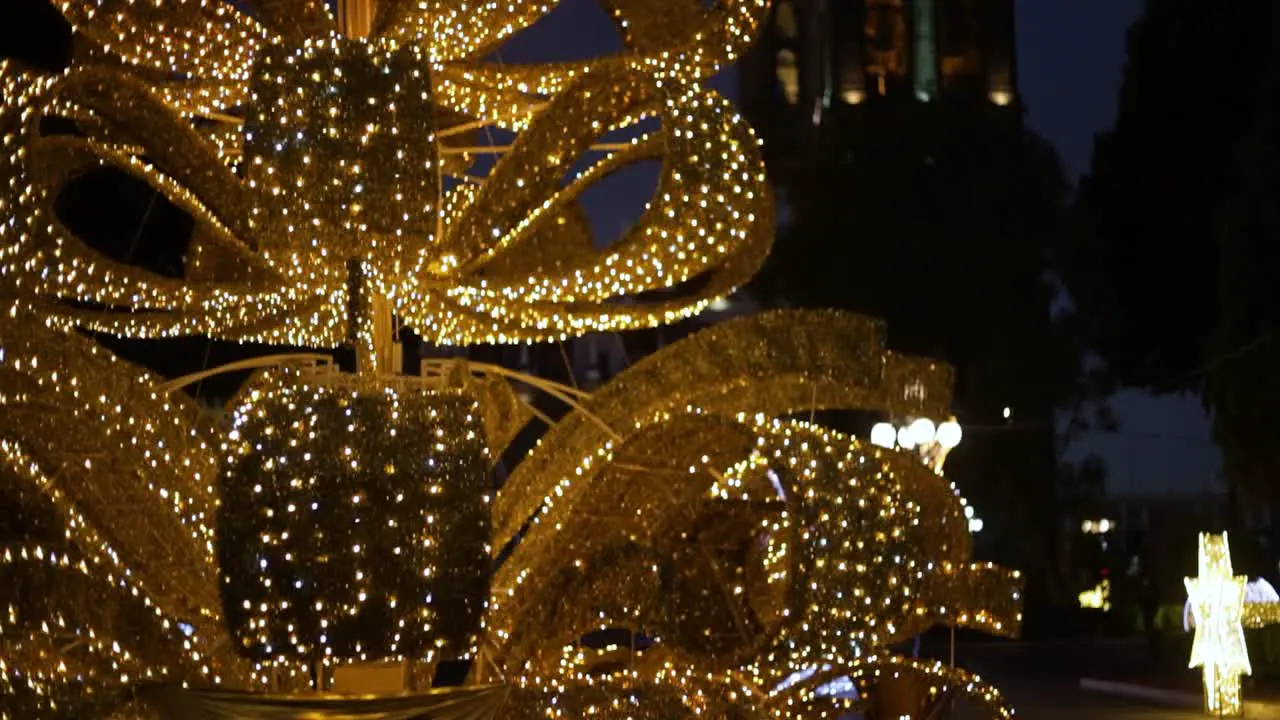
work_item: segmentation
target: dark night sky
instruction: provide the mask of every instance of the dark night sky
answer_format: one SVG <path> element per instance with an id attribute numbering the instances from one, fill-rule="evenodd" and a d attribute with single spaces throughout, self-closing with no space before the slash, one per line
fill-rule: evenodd
<path id="1" fill-rule="evenodd" d="M 1088 169 L 1094 133 L 1112 124 L 1125 56 L 1125 29 L 1141 12 L 1142 0 L 1017 0 L 1020 87 L 1033 129 L 1053 142 L 1073 176 Z M 1208 423 L 1198 400 L 1183 398 L 1152 398 L 1141 393 L 1125 392 L 1113 400 L 1121 425 L 1119 434 L 1089 437 L 1079 449 L 1099 452 L 1109 463 L 1113 490 L 1197 492 L 1209 489 L 1220 466 L 1220 456 L 1209 439 Z"/>
<path id="2" fill-rule="evenodd" d="M 1128 26 L 1140 13 L 1142 0 L 1016 0 L 1020 85 L 1032 127 L 1055 144 L 1073 175 L 1088 169 L 1093 134 L 1111 124 L 1125 58 L 1125 34 Z"/>

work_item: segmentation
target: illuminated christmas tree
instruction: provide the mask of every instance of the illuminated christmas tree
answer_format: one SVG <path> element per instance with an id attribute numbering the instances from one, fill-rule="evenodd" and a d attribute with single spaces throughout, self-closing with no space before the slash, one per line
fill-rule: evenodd
<path id="1" fill-rule="evenodd" d="M 548 2 L 344 1 L 335 19 L 318 0 L 256 0 L 248 11 L 219 0 L 69 0 L 60 6 L 75 30 L 75 59 L 57 76 L 1 65 L 0 268 L 6 312 L 0 318 L 1 478 L 20 511 L 24 543 L 3 549 L 9 612 L 0 628 L 0 710 L 16 717 L 130 717 L 220 705 L 244 716 L 399 716 L 501 713 L 503 717 L 808 717 L 872 701 L 887 669 L 977 698 L 994 717 L 1009 714 L 997 693 L 961 670 L 894 656 L 885 648 L 939 623 L 1013 635 L 1021 621 L 1018 574 L 969 561 L 966 506 L 940 470 L 960 431 L 948 423 L 949 368 L 887 351 L 878 322 L 837 312 L 775 312 L 719 324 L 639 362 L 593 394 L 483 363 L 426 361 L 420 376 L 403 375 L 394 329 L 407 326 L 434 344 L 524 343 L 659 326 L 695 315 L 748 280 L 764 260 L 772 235 L 772 205 L 754 135 L 725 100 L 701 83 L 744 49 L 767 11 L 765 0 L 603 0 L 628 46 L 620 56 L 531 67 L 486 61 L 503 41 L 548 13 Z M 195 220 L 181 278 L 148 271 L 104 255 L 65 226 L 54 204 L 72 179 L 105 166 L 137 176 Z M 165 382 L 115 357 L 78 330 L 136 339 L 188 336 L 317 348 L 235 365 L 262 370 L 235 399 L 233 430 L 214 429 L 178 391 L 196 376 Z M 641 219 L 620 241 L 598 250 L 577 203 L 584 189 L 622 167 L 660 158 L 659 184 Z M 549 427 L 495 496 L 490 465 L 537 412 L 510 381 L 555 395 L 572 409 Z M 787 417 L 847 407 L 914 421 L 900 443 L 868 442 Z M 422 693 L 440 660 L 470 661 L 469 688 Z M 475 146 L 471 134 L 489 126 L 516 134 L 510 146 Z M 355 346 L 357 372 L 342 373 L 325 352 Z M 626 643 L 601 649 L 583 639 L 595 631 L 623 631 Z M 501 154 L 486 174 L 475 157 Z"/>

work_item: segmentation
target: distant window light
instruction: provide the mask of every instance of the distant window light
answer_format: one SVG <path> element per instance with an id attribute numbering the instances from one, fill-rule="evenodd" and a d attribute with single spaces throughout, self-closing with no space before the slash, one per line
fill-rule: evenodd
<path id="1" fill-rule="evenodd" d="M 1081 531 L 1085 534 L 1098 534 L 1100 535 L 1109 533 L 1116 529 L 1118 522 L 1104 518 L 1096 520 L 1084 520 L 1081 524 Z"/>
<path id="2" fill-rule="evenodd" d="M 1010 105 L 1013 101 L 1013 94 L 1006 90 L 993 90 L 990 94 L 990 98 L 993 104 L 1001 107 Z"/>
<path id="3" fill-rule="evenodd" d="M 776 75 L 777 81 L 788 104 L 797 104 L 799 97 L 799 74 L 796 62 L 796 55 L 790 50 L 784 49 L 778 52 L 776 59 Z"/>
<path id="4" fill-rule="evenodd" d="M 859 104 L 865 100 L 865 94 L 862 90 L 850 88 L 842 91 L 842 100 L 847 104 L 854 105 Z"/>

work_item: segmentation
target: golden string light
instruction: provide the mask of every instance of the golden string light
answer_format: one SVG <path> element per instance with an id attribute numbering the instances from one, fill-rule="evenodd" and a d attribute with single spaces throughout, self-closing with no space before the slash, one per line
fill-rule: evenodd
<path id="1" fill-rule="evenodd" d="M 542 444 L 517 468 L 494 502 L 495 547 L 503 547 L 554 491 L 560 504 L 569 503 L 578 487 L 564 482 L 565 472 L 623 430 L 650 419 L 655 413 L 681 411 L 692 405 L 710 413 L 732 416 L 745 412 L 777 416 L 828 409 L 862 409 L 894 415 L 945 416 L 950 402 L 951 368 L 930 359 L 905 356 L 886 350 L 884 323 L 863 316 L 832 311 L 810 310 L 766 313 L 733 319 L 703 330 L 635 363 L 584 401 L 583 412 L 571 413 L 549 430 Z"/>
<path id="2" fill-rule="evenodd" d="M 553 649 L 589 630 L 616 627 L 647 628 L 664 645 L 742 679 L 765 694 L 811 667 L 853 667 L 862 659 L 941 621 L 1001 635 L 1015 634 L 1021 622 L 1019 574 L 967 561 L 967 522 L 960 501 L 947 482 L 909 453 L 876 448 L 815 425 L 690 413 L 661 414 L 584 458 L 570 476 L 587 485 L 591 495 L 566 506 L 557 491 L 496 576 L 488 620 L 489 644 L 513 673 L 547 673 L 559 662 Z M 729 467 L 725 458 L 747 457 Z"/>
<path id="3" fill-rule="evenodd" d="M 0 489 L 16 505 L 9 524 L 20 537 L 7 537 L 6 562 L 14 563 L 6 588 L 23 590 L 9 600 L 9 621 L 0 626 L 0 661 L 24 689 L 13 698 L 23 708 L 65 705 L 67 689 L 87 704 L 112 697 L 109 692 L 95 694 L 84 673 L 115 678 L 113 685 L 159 677 L 177 677 L 184 666 L 209 682 L 242 683 L 247 667 L 219 639 L 223 634 L 213 549 L 213 522 L 217 461 L 198 413 L 179 398 L 164 397 L 153 390 L 154 379 L 80 336 L 50 330 L 15 304 L 0 314 Z M 103 674 L 118 660 L 134 670 Z M 141 615 L 122 607 L 139 602 L 149 610 Z M 121 606 L 118 622 L 108 609 Z M 172 659 L 147 664 L 166 654 Z"/>
<path id="4" fill-rule="evenodd" d="M 210 658 L 201 651 L 209 645 L 191 630 L 191 626 L 164 614 L 137 586 L 102 563 L 79 559 L 65 551 L 35 546 L 7 546 L 0 550 L 0 569 L 8 580 L 0 590 L 0 607 L 5 609 L 0 621 L 0 684 L 3 695 L 1 714 L 5 717 L 92 717 L 125 700 L 132 685 L 163 679 L 198 682 L 218 681 Z"/>
<path id="5" fill-rule="evenodd" d="M 970 560 L 964 502 L 935 462 L 785 417 L 821 409 L 860 409 L 899 418 L 948 418 L 950 368 L 887 351 L 879 322 L 821 310 L 768 313 L 711 327 L 640 362 L 593 394 L 554 392 L 573 409 L 550 428 L 490 504 L 490 466 L 535 412 L 500 375 L 470 371 L 464 363 L 428 363 L 421 378 L 396 377 L 388 349 L 393 317 L 436 344 L 533 342 L 674 323 L 733 291 L 760 268 L 772 238 L 772 203 L 754 133 L 726 100 L 701 83 L 742 53 L 768 11 L 764 0 L 601 0 L 627 45 L 620 55 L 559 64 L 506 66 L 485 61 L 503 41 L 552 11 L 552 0 L 396 0 L 343 7 L 342 33 L 321 0 L 249 0 L 247 12 L 220 0 L 64 0 L 59 6 L 76 33 L 72 66 L 56 76 L 0 62 L 0 299 L 0 481 L 20 507 L 22 543 L 4 546 L 0 564 L 25 579 L 1 594 L 9 614 L 0 624 L 0 713 L 139 716 L 146 709 L 128 703 L 138 683 L 223 684 L 262 692 L 329 687 L 324 668 L 384 659 L 417 663 L 417 676 L 441 659 L 474 658 L 471 680 L 504 678 L 513 689 L 503 717 L 808 718 L 873 702 L 889 676 L 923 679 L 926 703 L 952 691 L 972 698 L 993 718 L 1010 714 L 998 692 L 961 670 L 890 655 L 888 645 L 940 623 L 1011 636 L 1020 626 L 1021 580 L 1016 573 Z M 144 339 L 186 335 L 361 351 L 358 375 L 291 365 L 258 375 L 235 402 L 232 429 L 224 430 L 77 331 Z M 55 204 L 75 178 L 106 167 L 135 177 L 195 220 L 180 274 L 162 275 L 106 255 L 64 224 Z M 598 247 L 578 201 L 592 185 L 631 164 L 659 159 L 659 182 L 639 221 L 611 246 Z M 488 126 L 515 133 L 509 147 L 477 146 L 474 134 Z M 593 651 L 583 636 L 622 628 L 629 643 Z M 478 153 L 499 156 L 486 173 Z"/>
<path id="6" fill-rule="evenodd" d="M 692 26 L 658 28 L 635 21 L 654 9 L 620 2 L 613 10 L 633 48 L 621 56 L 564 65 L 503 68 L 478 60 L 486 49 L 547 11 L 539 3 L 445 7 L 391 4 L 369 37 L 340 36 L 319 5 L 315 21 L 288 21 L 268 10 L 255 20 L 221 1 L 184 0 L 161 7 L 129 1 L 109 12 L 88 0 L 62 5 L 87 50 L 61 78 L 35 76 L 7 62 L 0 70 L 3 174 L 15 179 L 0 204 L 16 221 L 0 230 L 5 271 L 63 322 L 132 338 L 200 334 L 229 339 L 332 347 L 370 332 L 350 314 L 352 303 L 377 302 L 433 342 L 459 344 L 560 339 L 593 331 L 653 327 L 695 314 L 714 298 L 730 293 L 757 270 L 770 241 L 772 209 L 755 136 L 725 100 L 698 83 L 745 47 L 767 4 L 762 0 L 735 0 L 697 11 Z M 59 222 L 52 203 L 67 182 L 89 169 L 106 166 L 137 176 L 197 220 L 184 279 L 158 275 L 101 255 Z M 639 223 L 618 242 L 600 251 L 567 219 L 585 188 L 629 163 L 659 157 L 664 165 L 655 193 Z M 521 131 L 486 177 L 476 179 L 449 144 L 466 139 L 438 122 L 454 115 L 469 118 L 463 125 L 507 125 Z M 662 121 L 655 135 L 628 143 L 560 185 L 596 139 L 652 116 Z M 77 132 L 59 134 L 40 118 L 69 119 Z M 468 184 L 450 190 L 451 178 L 467 178 Z M 493 27 L 481 19 L 496 14 L 504 19 Z"/>
<path id="7" fill-rule="evenodd" d="M 738 703 L 778 717 L 804 717 L 802 710 L 833 702 L 822 686 L 852 684 L 862 701 L 874 695 L 881 667 L 928 677 L 935 688 L 967 692 L 1002 716 L 1000 698 L 951 668 L 894 660 L 882 648 L 940 622 L 1011 635 L 1019 626 L 1020 580 L 1015 573 L 969 561 L 964 505 L 949 482 L 912 452 L 875 447 L 821 427 L 740 411 L 754 405 L 780 415 L 802 406 L 803 367 L 812 368 L 809 384 L 844 388 L 845 395 L 829 404 L 936 402 L 946 386 L 925 393 L 919 381 L 946 369 L 862 348 L 861 340 L 878 338 L 879 325 L 836 313 L 776 313 L 729 323 L 672 346 L 601 389 L 598 399 L 630 397 L 612 412 L 588 399 L 559 426 L 601 441 L 567 465 L 574 438 L 552 432 L 532 457 L 564 458 L 535 465 L 554 478 L 532 524 L 497 572 L 486 614 L 482 652 L 526 692 L 552 681 L 557 693 L 593 692 L 591 683 L 562 666 L 556 649 L 574 645 L 593 628 L 647 628 L 657 643 L 733 686 Z M 247 612 L 229 618 L 230 630 L 259 656 L 259 671 L 235 679 L 264 684 L 272 667 L 295 676 L 317 650 L 333 662 L 399 656 L 409 634 L 372 636 L 393 642 L 384 647 L 353 640 L 327 653 L 328 630 L 367 607 L 383 606 L 415 573 L 361 577 L 380 563 L 361 561 L 351 543 L 365 522 L 398 525 L 409 518 L 374 501 L 389 500 L 406 463 L 455 458 L 464 464 L 431 470 L 440 479 L 411 487 L 457 491 L 437 512 L 438 522 L 461 522 L 460 534 L 407 523 L 404 538 L 430 541 L 441 554 L 418 555 L 414 567 L 430 573 L 483 574 L 486 562 L 457 555 L 487 550 L 482 519 L 464 506 L 484 497 L 484 489 L 458 486 L 464 476 L 483 481 L 489 460 L 477 402 L 409 377 L 399 384 L 320 368 L 264 375 L 244 390 L 222 464 L 223 572 L 252 594 Z M 323 595 L 332 604 L 311 613 L 284 583 L 320 580 L 321 571 L 301 572 L 324 555 L 336 581 Z M 692 378 L 712 355 L 742 373 L 681 396 L 675 368 Z M 843 669 L 819 686 L 787 679 L 821 667 Z M 824 341 L 824 334 L 862 326 L 866 335 L 842 347 Z M 794 368 L 798 376 L 752 381 L 754 368 Z M 351 562 L 337 560 L 314 535 L 317 528 L 331 535 Z M 536 476 L 516 473 L 506 491 L 523 497 Z M 923 371 L 915 377 L 869 371 L 896 363 Z M 657 682 L 646 675 L 615 678 L 622 688 Z M 301 502 L 324 502 L 334 513 L 323 520 Z M 764 700 L 778 694 L 808 698 L 774 706 Z M 405 612 L 435 611 L 431 601 L 404 605 Z M 677 405 L 698 397 L 718 412 Z M 191 577 L 196 567 L 172 568 L 175 582 Z M 292 486 L 324 479 L 332 492 Z M 710 688 L 695 675 L 687 692 L 706 693 Z M 454 372 L 441 371 L 440 379 L 467 386 Z M 268 564 L 247 567 L 226 552 Z M 633 418 L 620 432 L 603 423 Z M 470 648 L 447 642 L 448 652 L 467 654 Z M 380 558 L 402 537 L 393 530 Z M 432 645 L 437 637 L 429 627 L 419 636 Z M 760 390 L 751 397 L 731 389 L 746 386 Z M 860 387 L 843 384 L 847 377 L 863 377 Z"/>
<path id="8" fill-rule="evenodd" d="M 489 576 L 488 543 L 489 459 L 476 401 L 464 395 L 421 388 L 387 389 L 357 375 L 294 372 L 260 376 L 239 406 L 227 444 L 220 515 L 220 555 L 229 627 L 243 648 L 261 662 L 285 665 L 414 658 L 428 664 L 472 655 Z"/>

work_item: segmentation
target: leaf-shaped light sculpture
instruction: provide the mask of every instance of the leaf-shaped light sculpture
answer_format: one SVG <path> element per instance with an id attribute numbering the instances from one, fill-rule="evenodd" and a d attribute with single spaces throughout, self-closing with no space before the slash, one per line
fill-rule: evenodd
<path id="1" fill-rule="evenodd" d="M 7 711 L 29 711 L 40 717 L 91 717 L 125 698 L 135 683 L 165 679 L 237 685 L 248 680 L 248 666 L 231 652 L 222 624 L 212 532 L 218 464 L 201 416 L 180 398 L 166 396 L 154 390 L 154 378 L 118 359 L 78 334 L 56 331 L 13 305 L 0 315 L 0 492 L 6 500 L 7 529 L 16 535 L 0 553 L 6 579 L 3 602 L 10 614 L 0 626 L 0 653 Z"/>
<path id="2" fill-rule="evenodd" d="M 160 6 L 128 0 L 67 0 L 61 7 L 77 33 L 77 59 L 61 77 L 38 76 L 9 63 L 0 68 L 1 174 L 13 178 L 0 203 L 13 222 L 0 228 L 3 266 L 56 317 L 79 326 L 137 338 L 188 334 L 327 347 L 375 334 L 374 325 L 392 313 L 432 342 L 461 344 L 554 339 L 600 330 L 652 327 L 693 314 L 750 278 L 765 255 L 772 233 L 770 201 L 754 134 L 725 100 L 698 83 L 744 49 L 767 6 L 763 0 L 676 3 L 689 25 L 666 23 L 667 4 L 616 1 L 609 4 L 631 47 L 621 55 L 570 64 L 504 66 L 481 60 L 502 40 L 545 14 L 551 3 L 382 2 L 367 38 L 339 34 L 321 2 L 256 2 L 257 19 L 217 0 L 180 0 Z M 196 225 L 182 278 L 164 276 L 106 257 L 67 229 L 53 203 L 71 179 L 103 165 L 132 174 L 193 216 Z M 643 216 L 619 242 L 597 251 L 576 219 L 576 200 L 590 184 L 631 163 L 652 158 L 663 161 L 657 189 Z M 489 125 L 518 132 L 485 178 L 467 174 L 475 147 L 458 146 L 472 130 Z M 599 138 L 656 116 L 660 129 L 619 144 L 593 145 Z M 564 182 L 593 146 L 610 152 Z"/>
<path id="3" fill-rule="evenodd" d="M 654 703 L 651 713 L 678 701 L 693 715 L 799 717 L 849 705 L 847 685 L 864 703 L 884 670 L 915 674 L 974 697 L 998 718 L 1008 711 L 997 693 L 961 671 L 886 655 L 887 646 L 937 623 L 951 623 L 1003 635 L 1019 626 L 1018 574 L 969 561 L 964 508 L 946 479 L 911 454 L 862 445 L 855 439 L 805 423 L 770 419 L 810 407 L 868 407 L 915 413 L 945 413 L 948 368 L 884 351 L 877 322 L 838 313 L 768 313 L 720 325 L 657 353 L 583 401 L 520 467 L 496 501 L 508 526 L 527 511 L 535 518 L 498 569 L 488 607 L 482 654 L 519 684 L 520 707 L 593 702 L 599 692 Z M 73 549 L 89 548 L 87 562 L 54 558 L 92 581 L 124 572 L 156 587 L 158 633 L 188 613 L 180 587 L 198 598 L 208 575 L 201 564 L 151 566 L 164 552 L 148 545 L 151 530 L 203 538 L 208 530 L 186 530 L 187 505 L 165 505 L 171 489 L 129 485 L 131 478 L 164 478 L 210 462 L 205 444 L 177 441 L 193 435 L 179 403 L 148 390 L 148 379 L 75 336 L 27 320 L 0 325 L 6 342 L 7 404 L 15 409 L 63 407 L 65 413 L 38 425 L 8 425 L 4 450 L 31 479 L 20 485 L 58 516 L 43 525 L 68 528 Z M 64 446 L 55 431 L 82 418 L 77 389 L 91 383 L 132 399 L 127 409 L 107 394 L 85 399 L 87 408 L 111 408 L 103 444 L 122 460 L 97 467 L 94 482 L 114 482 L 119 498 L 134 492 L 152 519 L 140 527 L 81 481 L 61 489 L 39 475 L 18 443 L 37 448 L 67 473 L 96 447 Z M 298 418 L 283 414 L 253 446 L 231 437 L 265 468 L 286 461 L 301 472 L 281 476 L 306 481 L 310 452 L 329 452 L 354 468 L 382 456 L 348 452 L 317 435 L 315 449 L 304 442 L 315 405 L 286 394 L 276 401 L 298 405 Z M 647 628 L 662 639 L 641 673 L 601 680 L 599 666 L 566 663 L 562 649 L 599 627 Z M 109 659 L 174 679 L 177 669 L 140 662 L 167 649 L 151 634 L 131 656 Z M 106 693 L 100 661 L 68 650 L 55 667 L 91 678 Z M 94 627 L 94 616 L 56 599 L 42 611 L 70 627 Z M 282 497 L 230 512 L 287 515 L 298 499 Z M 42 630 L 3 651 L 16 664 L 49 635 Z M 179 448 L 148 473 L 129 472 L 156 447 Z M 289 548 L 256 550 L 251 537 L 238 546 L 275 567 Z M 214 651 L 226 644 L 213 613 L 203 613 L 200 639 L 212 632 Z M 378 442 L 375 424 L 351 416 L 362 446 Z M 74 684 L 43 667 L 64 702 L 75 700 Z M 482 431 L 470 417 L 448 426 L 475 439 Z M 127 418 L 155 416 L 165 422 L 140 424 L 138 450 Z M 241 411 L 271 421 L 253 399 Z M 356 526 L 329 523 L 324 528 L 343 537 Z M 384 456 L 373 464 L 374 475 L 393 473 Z M 474 558 L 445 572 L 485 567 Z M 367 489 L 395 495 L 395 484 L 380 483 Z M 286 609 L 287 593 L 269 601 Z"/>
<path id="4" fill-rule="evenodd" d="M 390 0 L 342 3 L 337 24 L 322 0 L 61 0 L 76 40 L 71 68 L 56 76 L 0 64 L 0 270 L 9 316 L 0 322 L 1 478 L 27 511 L 36 543 L 4 549 L 3 562 L 48 587 L 108 587 L 97 607 L 58 598 L 25 606 L 0 631 L 5 688 L 40 713 L 55 705 L 109 713 L 138 679 L 267 681 L 236 664 L 217 610 L 219 597 L 236 599 L 235 639 L 278 669 L 300 670 L 285 648 L 323 665 L 328 632 L 342 632 L 339 655 L 468 650 L 483 592 L 486 449 L 496 455 L 536 409 L 520 406 L 498 372 L 431 365 L 424 378 L 396 378 L 387 350 L 393 316 L 436 344 L 536 341 L 660 325 L 691 316 L 756 272 L 772 239 L 772 208 L 754 133 L 725 101 L 701 83 L 743 51 L 767 11 L 766 0 L 600 0 L 623 34 L 625 53 L 579 62 L 510 67 L 489 61 L 506 39 L 550 12 L 555 0 Z M 501 562 L 493 583 L 475 675 L 502 670 L 516 687 L 509 717 L 572 713 L 610 717 L 823 717 L 874 690 L 878 673 L 905 672 L 976 695 L 994 716 L 1007 713 L 998 695 L 964 672 L 887 655 L 887 645 L 940 621 L 1006 634 L 1018 626 L 1017 574 L 969 563 L 962 505 L 936 467 L 785 416 L 832 407 L 939 418 L 947 413 L 949 368 L 887 351 L 877 322 L 838 313 L 771 313 L 710 329 L 644 360 L 593 395 L 556 391 L 576 408 L 551 429 L 494 500 L 490 549 Z M 217 458 L 191 424 L 200 422 L 145 374 L 116 361 L 74 329 L 145 339 L 186 335 L 319 347 L 356 344 L 370 361 L 357 378 L 301 375 L 241 404 L 238 428 Z M 79 236 L 59 217 L 57 201 L 75 178 L 107 166 L 137 178 L 194 219 L 180 274 L 160 274 L 110 256 Z M 631 164 L 660 159 L 659 183 L 640 220 L 613 245 L 597 246 L 578 201 L 591 185 Z M 620 671 L 612 649 L 591 660 L 578 639 L 599 627 L 654 628 L 658 644 Z M 223 558 L 256 583 L 251 593 L 219 592 L 212 542 L 217 477 L 223 476 L 225 534 Z M 218 694 L 211 704 L 349 716 L 356 705 Z M 319 529 L 300 508 L 309 486 L 325 488 Z M 471 480 L 453 485 L 470 511 L 449 513 L 446 474 L 457 471 Z M 423 581 L 366 589 L 378 571 L 402 575 L 407 567 Z M 492 127 L 515 135 L 506 147 L 477 146 L 475 132 Z M 303 609 L 289 589 L 319 578 L 323 590 Z M 432 628 L 437 608 L 458 607 L 456 628 Z M 380 569 L 368 555 L 401 552 L 410 541 L 422 546 Z M 431 599 L 431 592 L 463 581 L 467 597 Z M 382 643 L 366 645 L 360 636 L 375 614 Z M 485 174 L 473 158 L 483 151 L 502 155 Z M 58 430 L 96 422 L 82 437 Z M 147 619 L 111 626 L 111 616 Z"/>
<path id="5" fill-rule="evenodd" d="M 879 322 L 829 310 L 766 313 L 721 323 L 650 355 L 601 388 L 555 425 L 509 479 L 495 500 L 495 551 L 503 554 L 490 601 L 486 649 L 508 674 L 532 683 L 570 668 L 592 678 L 560 649 L 578 646 L 586 634 L 609 628 L 653 636 L 658 659 L 636 670 L 634 646 L 587 664 L 601 669 L 628 664 L 616 681 L 670 671 L 670 653 L 723 680 L 756 712 L 777 717 L 819 717 L 855 694 L 864 703 L 883 670 L 920 675 L 935 686 L 968 694 L 996 718 L 1010 712 L 998 693 L 962 671 L 889 655 L 886 648 L 938 624 L 953 624 L 1001 636 L 1016 635 L 1021 622 L 1021 580 L 1018 573 L 971 561 L 966 510 L 956 490 L 933 466 L 911 452 L 879 448 L 831 430 L 779 417 L 821 409 L 861 409 L 907 416 L 946 417 L 951 369 L 926 359 L 901 356 L 885 349 Z"/>

